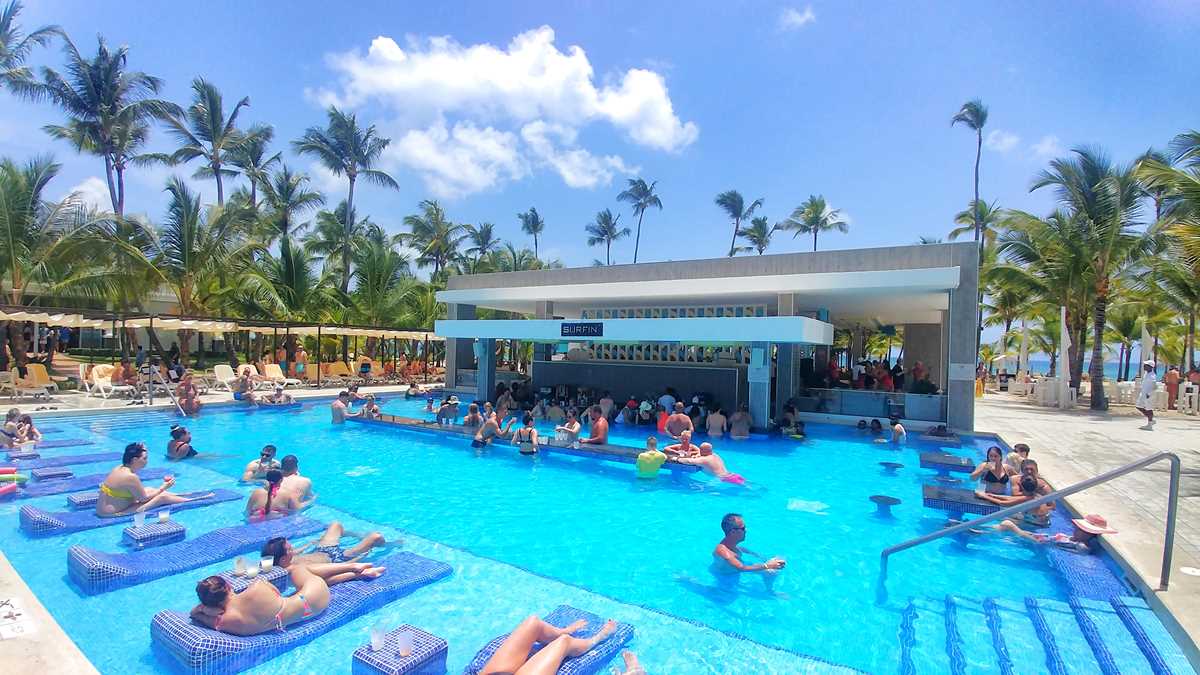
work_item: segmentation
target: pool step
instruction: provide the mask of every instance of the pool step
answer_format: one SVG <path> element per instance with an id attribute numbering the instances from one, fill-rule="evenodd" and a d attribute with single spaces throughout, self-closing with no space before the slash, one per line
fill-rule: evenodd
<path id="1" fill-rule="evenodd" d="M 900 672 L 905 675 L 930 672 L 944 672 L 960 675 L 999 673 L 1003 675 L 1049 674 L 1062 675 L 1141 673 L 1196 675 L 1185 655 L 1147 604 L 1140 597 L 1124 596 L 1101 600 L 1071 596 L 1067 601 L 1036 598 L 1020 600 L 992 598 L 980 600 L 951 595 L 939 600 L 913 597 L 900 615 Z"/>

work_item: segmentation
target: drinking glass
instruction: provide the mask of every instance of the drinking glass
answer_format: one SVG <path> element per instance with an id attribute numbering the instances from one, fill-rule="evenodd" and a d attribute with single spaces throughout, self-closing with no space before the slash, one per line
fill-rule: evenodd
<path id="1" fill-rule="evenodd" d="M 383 650 L 386 634 L 386 627 L 381 619 L 372 625 L 370 629 L 370 634 L 371 650 L 377 652 Z"/>
<path id="2" fill-rule="evenodd" d="M 160 523 L 164 523 L 170 520 L 170 509 L 164 509 L 158 512 L 158 519 Z"/>
<path id="3" fill-rule="evenodd" d="M 260 565 L 261 571 L 265 573 L 271 571 L 273 567 L 274 560 L 270 557 L 265 557 L 260 559 Z"/>
<path id="4" fill-rule="evenodd" d="M 144 524 L 146 515 L 144 511 L 138 511 L 134 513 L 133 519 L 133 523 L 134 527 L 142 527 Z"/>
<path id="5" fill-rule="evenodd" d="M 234 565 L 234 571 L 235 575 L 241 576 L 245 574 L 246 568 L 246 562 L 244 557 L 238 556 L 240 557 L 235 558 Z"/>
<path id="6" fill-rule="evenodd" d="M 410 656 L 413 650 L 415 636 L 413 632 L 406 630 L 399 633 L 397 638 L 398 652 L 401 657 L 406 657 Z"/>

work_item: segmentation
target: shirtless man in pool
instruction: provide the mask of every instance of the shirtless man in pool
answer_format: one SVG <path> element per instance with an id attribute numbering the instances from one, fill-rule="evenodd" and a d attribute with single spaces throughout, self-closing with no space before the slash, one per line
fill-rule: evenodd
<path id="1" fill-rule="evenodd" d="M 678 458 L 682 456 L 695 456 L 698 452 L 698 448 L 691 443 L 692 432 L 689 430 L 684 430 L 679 437 L 679 443 L 668 445 L 663 450 L 664 453 L 673 458 Z"/>
<path id="2" fill-rule="evenodd" d="M 284 537 L 273 537 L 261 548 L 262 558 L 272 558 L 275 565 L 289 570 L 296 565 L 304 566 L 325 580 L 330 585 L 361 578 L 375 578 L 384 573 L 386 568 L 367 563 L 357 563 L 358 559 L 365 555 L 373 548 L 385 545 L 385 540 L 379 532 L 372 532 L 348 549 L 343 549 L 339 543 L 344 534 L 344 527 L 336 521 L 329 526 L 318 540 L 297 549 Z"/>
<path id="3" fill-rule="evenodd" d="M 675 458 L 678 463 L 699 466 L 705 472 L 724 482 L 744 486 L 746 480 L 740 475 L 728 471 L 722 458 L 714 452 L 711 444 L 706 442 L 699 445 L 699 456 L 692 457 L 686 456 L 680 456 Z"/>
<path id="4" fill-rule="evenodd" d="M 721 526 L 724 536 L 713 551 L 714 558 L 725 563 L 738 572 L 760 572 L 765 571 L 774 572 L 782 569 L 787 564 L 784 559 L 777 557 L 768 558 L 762 563 L 748 565 L 742 562 L 742 554 L 748 554 L 762 559 L 762 556 L 740 545 L 746 538 L 746 529 L 744 521 L 740 514 L 730 513 L 724 516 L 721 522 Z"/>
<path id="5" fill-rule="evenodd" d="M 499 414 L 493 414 L 486 419 L 480 430 L 476 433 L 472 442 L 472 447 L 480 448 L 490 443 L 492 439 L 498 437 L 502 438 L 507 437 L 514 423 L 517 421 L 515 417 L 509 419 L 508 423 L 502 430 L 498 422 Z"/>

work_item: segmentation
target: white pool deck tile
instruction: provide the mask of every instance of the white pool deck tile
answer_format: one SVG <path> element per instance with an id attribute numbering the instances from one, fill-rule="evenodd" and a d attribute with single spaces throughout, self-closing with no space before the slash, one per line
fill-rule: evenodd
<path id="1" fill-rule="evenodd" d="M 1145 418 L 1130 406 L 1115 406 L 1110 411 L 1094 412 L 1087 409 L 1085 400 L 1077 410 L 1069 411 L 1034 406 L 1014 395 L 990 393 L 976 402 L 976 430 L 997 433 L 1009 444 L 1027 442 L 1043 476 L 1055 487 L 1065 487 L 1157 452 L 1171 451 L 1182 459 L 1182 474 L 1172 569 L 1168 591 L 1158 591 L 1166 525 L 1169 466 L 1166 461 L 1066 498 L 1067 505 L 1078 514 L 1101 513 L 1119 533 L 1103 537 L 1109 552 L 1140 584 L 1149 604 L 1169 610 L 1173 621 L 1159 611 L 1195 667 L 1200 671 L 1200 577 L 1184 574 L 1182 568 L 1200 568 L 1200 418 L 1171 411 L 1157 414 L 1154 431 L 1140 430 Z"/>

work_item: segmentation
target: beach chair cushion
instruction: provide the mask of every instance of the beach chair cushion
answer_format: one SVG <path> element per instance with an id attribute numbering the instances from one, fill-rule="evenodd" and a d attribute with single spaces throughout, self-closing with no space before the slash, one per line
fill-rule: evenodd
<path id="1" fill-rule="evenodd" d="M 92 512 L 73 511 L 51 512 L 27 504 L 19 510 L 20 527 L 30 537 L 41 537 L 56 536 L 74 532 L 125 523 L 132 520 L 132 515 L 108 517 L 101 517 Z M 188 502 L 166 505 L 146 512 L 148 520 L 155 518 L 158 511 L 165 509 L 176 511 L 202 507 L 221 502 L 244 499 L 241 493 L 225 489 L 212 490 L 213 496 Z M 204 494 L 209 491 L 183 494 L 184 497 Z"/>
<path id="2" fill-rule="evenodd" d="M 85 594 L 92 595 L 139 584 L 218 562 L 240 554 L 259 551 L 269 539 L 281 536 L 291 538 L 322 531 L 326 526 L 321 522 L 301 516 L 293 516 L 286 518 L 217 529 L 190 540 L 155 548 L 151 550 L 126 553 L 108 553 L 78 545 L 70 547 L 67 554 L 68 576 Z"/>
<path id="3" fill-rule="evenodd" d="M 44 457 L 12 463 L 7 466 L 23 470 L 54 467 L 103 462 L 119 462 L 124 454 L 117 452 L 108 452 L 52 457 Z"/>
<path id="4" fill-rule="evenodd" d="M 91 495 L 99 494 L 93 490 L 105 479 L 107 474 L 98 473 L 73 478 L 32 483 L 25 486 L 19 495 L 20 498 L 31 498 L 87 490 L 92 489 Z M 165 469 L 157 468 L 146 468 L 139 473 L 139 477 L 143 480 L 152 480 L 162 478 L 169 472 Z"/>
<path id="5" fill-rule="evenodd" d="M 558 671 L 558 675 L 591 675 L 600 671 L 622 648 L 633 637 L 634 629 L 630 624 L 620 623 L 611 636 L 580 656 L 564 660 Z M 594 614 L 565 605 L 561 605 L 541 619 L 550 624 L 561 628 L 581 619 L 588 623 L 584 628 L 574 634 L 575 637 L 586 638 L 597 633 L 606 620 Z M 464 671 L 464 675 L 478 675 L 491 657 L 509 635 L 497 636 L 479 651 Z M 534 653 L 544 645 L 534 644 Z"/>
<path id="6" fill-rule="evenodd" d="M 376 563 L 389 569 L 383 576 L 372 580 L 354 580 L 330 587 L 330 602 L 325 611 L 314 617 L 289 626 L 283 632 L 275 631 L 245 637 L 226 634 L 193 623 L 187 613 L 167 610 L 158 612 L 151 621 L 151 636 L 155 652 L 185 673 L 230 673 L 247 669 L 307 642 L 421 587 L 449 575 L 453 571 L 449 565 L 408 552 L 398 552 Z"/>

